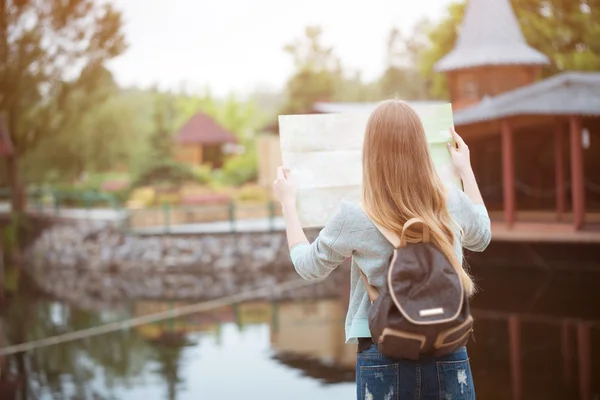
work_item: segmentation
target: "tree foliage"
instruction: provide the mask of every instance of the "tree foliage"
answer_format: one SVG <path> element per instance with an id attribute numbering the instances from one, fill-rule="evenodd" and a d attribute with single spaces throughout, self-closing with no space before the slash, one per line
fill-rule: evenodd
<path id="1" fill-rule="evenodd" d="M 286 86 L 286 100 L 281 110 L 283 114 L 305 113 L 312 111 L 313 106 L 317 101 L 370 102 L 392 97 L 399 97 L 412 100 L 424 99 L 428 98 L 428 81 L 419 74 L 415 67 L 417 55 L 427 37 L 419 30 L 406 38 L 397 28 L 391 30 L 387 45 L 387 60 L 384 73 L 380 78 L 370 82 L 364 81 L 359 73 L 346 70 L 331 48 L 322 44 L 322 30 L 317 27 L 307 27 L 303 38 L 294 41 L 285 47 L 285 51 L 292 56 L 296 71 L 289 79 Z"/>
<path id="2" fill-rule="evenodd" d="M 43 137 L 57 133 L 78 118 L 81 112 L 97 102 L 97 97 L 90 95 L 105 96 L 106 92 L 97 89 L 96 83 L 107 73 L 103 66 L 106 61 L 120 54 L 126 48 L 121 30 L 121 15 L 108 4 L 101 4 L 92 0 L 49 1 L 41 0 L 5 0 L 0 12 L 0 109 L 7 120 L 8 129 L 18 154 L 25 154 L 36 146 Z M 78 102 L 69 101 L 73 96 L 78 96 Z"/>
<path id="3" fill-rule="evenodd" d="M 400 97 L 404 99 L 415 100 L 426 99 L 428 95 L 427 80 L 421 76 L 415 66 L 417 61 L 418 53 L 424 42 L 422 31 L 427 22 L 423 21 L 417 27 L 411 35 L 406 38 L 399 29 L 394 28 L 390 31 L 387 42 L 387 47 L 386 68 L 378 83 L 379 92 L 382 98 L 396 97 Z"/>
<path id="4" fill-rule="evenodd" d="M 152 160 L 171 160 L 174 156 L 174 140 L 173 129 L 176 116 L 175 99 L 170 93 L 162 94 L 155 90 L 152 92 L 155 103 L 153 113 L 153 130 L 149 138 L 149 158 Z"/>
<path id="5" fill-rule="evenodd" d="M 305 37 L 294 41 L 284 47 L 284 51 L 292 56 L 296 70 L 294 74 L 288 81 L 286 87 L 286 99 L 281 114 L 295 114 L 309 112 L 316 101 L 329 101 L 333 98 L 341 76 L 341 66 L 331 47 L 324 46 L 321 42 L 322 30 L 318 27 L 310 26 L 305 29 Z"/>
<path id="6" fill-rule="evenodd" d="M 49 183 L 71 181 L 81 178 L 84 173 L 95 173 L 112 171 L 120 168 L 125 170 L 131 161 L 131 149 L 136 147 L 137 120 L 132 106 L 118 89 L 107 72 L 106 76 L 98 82 L 100 90 L 105 91 L 108 98 L 98 100 L 95 106 L 83 111 L 79 116 L 53 135 L 42 137 L 38 145 L 22 157 L 21 164 L 28 182 Z M 64 112 L 69 113 L 78 108 L 78 104 L 88 96 L 96 97 L 96 93 L 78 91 L 73 93 L 65 104 Z M 110 95 L 106 88 L 111 88 Z"/>
<path id="7" fill-rule="evenodd" d="M 524 34 L 529 44 L 550 57 L 552 64 L 545 72 L 547 76 L 567 70 L 594 71 L 600 70 L 600 0 L 574 0 L 570 1 L 558 0 L 513 0 L 512 3 L 517 15 Z"/>
<path id="8" fill-rule="evenodd" d="M 421 25 L 419 30 L 421 34 L 427 34 L 430 43 L 419 53 L 417 60 L 418 69 L 421 75 L 430 78 L 429 91 L 432 97 L 438 99 L 448 98 L 448 94 L 445 76 L 434 71 L 434 65 L 444 56 L 450 52 L 453 48 L 457 38 L 457 34 L 464 14 L 465 1 L 451 3 L 448 7 L 447 13 L 444 19 L 435 26 Z"/>
<path id="9" fill-rule="evenodd" d="M 152 162 L 148 163 L 131 184 L 132 188 L 151 185 L 171 187 L 176 188 L 186 183 L 198 182 L 198 178 L 189 165 L 178 162 L 172 159 L 157 159 Z"/>
<path id="10" fill-rule="evenodd" d="M 105 62 L 118 55 L 126 48 L 121 30 L 121 15 L 108 4 L 89 0 L 50 1 L 42 0 L 5 0 L 0 3 L 0 114 L 4 117 L 16 154 L 7 158 L 6 169 L 13 191 L 13 208 L 18 212 L 23 209 L 24 197 L 20 195 L 21 186 L 18 176 L 18 158 L 31 152 L 39 145 L 43 138 L 52 137 L 63 130 L 79 123 L 79 119 L 84 112 L 108 94 L 97 86 L 104 79 L 107 72 L 104 66 Z"/>

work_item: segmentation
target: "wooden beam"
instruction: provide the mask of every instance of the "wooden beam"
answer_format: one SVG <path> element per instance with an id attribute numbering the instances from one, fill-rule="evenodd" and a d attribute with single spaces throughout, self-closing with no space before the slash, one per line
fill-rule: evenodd
<path id="1" fill-rule="evenodd" d="M 511 376 L 512 398 L 514 400 L 522 400 L 523 396 L 521 353 L 521 344 L 520 321 L 518 315 L 511 315 L 508 320 L 509 336 L 510 366 Z"/>
<path id="2" fill-rule="evenodd" d="M 571 388 L 573 381 L 573 358 L 571 327 L 571 322 L 568 320 L 563 320 L 561 326 L 561 350 L 563 361 L 563 380 L 566 387 Z"/>
<path id="3" fill-rule="evenodd" d="M 579 230 L 583 226 L 585 214 L 585 197 L 584 174 L 583 153 L 581 133 L 581 116 L 571 116 L 569 121 L 570 129 L 571 176 L 572 188 L 573 225 L 575 230 Z"/>
<path id="4" fill-rule="evenodd" d="M 555 174 L 556 196 L 556 202 L 557 220 L 561 221 L 566 211 L 566 198 L 564 166 L 564 141 L 563 137 L 564 135 L 563 126 L 558 124 L 554 132 L 555 156 Z"/>
<path id="5" fill-rule="evenodd" d="M 203 146 L 199 144 L 196 145 L 196 156 L 197 160 L 196 161 L 197 165 L 202 165 L 204 160 L 203 159 Z"/>
<path id="6" fill-rule="evenodd" d="M 503 185 L 503 190 L 504 210 L 505 222 L 508 228 L 512 227 L 515 221 L 516 207 L 515 180 L 514 151 L 514 142 L 512 128 L 510 122 L 506 119 L 501 122 L 502 163 Z"/>
<path id="7" fill-rule="evenodd" d="M 591 375 L 591 363 L 590 330 L 589 324 L 581 321 L 577 326 L 577 333 L 579 368 L 579 378 L 580 400 L 592 400 L 591 391 L 592 386 Z"/>
<path id="8" fill-rule="evenodd" d="M 554 115 L 550 116 L 530 115 L 510 116 L 510 123 L 513 131 L 519 131 L 525 134 L 532 129 L 550 129 L 558 124 L 565 122 L 565 116 Z M 484 137 L 495 136 L 500 129 L 503 118 L 463 125 L 455 124 L 458 133 L 465 139 L 476 139 Z"/>

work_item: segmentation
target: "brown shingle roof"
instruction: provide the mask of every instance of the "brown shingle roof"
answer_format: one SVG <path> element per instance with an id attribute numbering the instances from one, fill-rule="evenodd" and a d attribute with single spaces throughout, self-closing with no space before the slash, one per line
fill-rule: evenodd
<path id="1" fill-rule="evenodd" d="M 567 115 L 600 116 L 600 73 L 584 72 L 566 72 L 529 85 L 507 92 L 491 98 L 486 98 L 476 105 L 454 112 L 454 121 L 457 126 L 465 125 L 519 115 Z"/>
<path id="2" fill-rule="evenodd" d="M 193 144 L 212 144 L 233 143 L 237 143 L 237 138 L 218 124 L 210 117 L 202 112 L 198 112 L 184 124 L 177 134 L 175 139 L 178 143 Z"/>

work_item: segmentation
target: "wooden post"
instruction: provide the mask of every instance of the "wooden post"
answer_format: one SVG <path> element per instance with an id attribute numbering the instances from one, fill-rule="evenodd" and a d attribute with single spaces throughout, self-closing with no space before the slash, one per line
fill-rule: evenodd
<path id="1" fill-rule="evenodd" d="M 512 400 L 522 400 L 522 372 L 521 363 L 520 322 L 519 317 L 515 315 L 511 315 L 508 320 L 509 334 L 509 342 L 511 379 L 512 395 Z"/>
<path id="2" fill-rule="evenodd" d="M 583 400 L 591 400 L 591 358 L 590 335 L 590 325 L 581 321 L 577 326 L 578 357 L 579 361 L 579 377 L 580 399 Z"/>
<path id="3" fill-rule="evenodd" d="M 563 320 L 561 328 L 561 349 L 563 361 L 563 379 L 566 387 L 571 387 L 573 380 L 573 355 L 572 346 L 571 323 L 567 320 Z"/>
<path id="4" fill-rule="evenodd" d="M 566 211 L 566 198 L 564 168 L 565 170 L 564 161 L 564 151 L 563 126 L 559 124 L 556 128 L 554 132 L 555 156 L 555 173 L 556 195 L 556 202 L 557 220 L 561 221 Z"/>
<path id="5" fill-rule="evenodd" d="M 5 273 L 4 268 L 4 253 L 3 248 L 1 243 L 0 245 L 0 306 L 3 302 L 4 298 L 4 289 L 5 281 L 4 277 Z M 0 375 L 2 370 L 1 368 L 1 364 L 2 356 L 0 356 Z M 2 340 L 1 337 L 2 333 L 0 325 L 0 340 Z"/>
<path id="6" fill-rule="evenodd" d="M 511 228 L 515 221 L 515 181 L 514 150 L 513 132 L 509 121 L 505 119 L 501 121 L 502 164 L 503 180 L 503 189 L 504 211 L 505 220 L 507 228 Z"/>
<path id="7" fill-rule="evenodd" d="M 583 153 L 581 134 L 581 116 L 571 116 L 569 121 L 570 127 L 571 167 L 573 222 L 574 229 L 578 230 L 583 226 L 585 214 L 585 195 L 584 176 Z"/>

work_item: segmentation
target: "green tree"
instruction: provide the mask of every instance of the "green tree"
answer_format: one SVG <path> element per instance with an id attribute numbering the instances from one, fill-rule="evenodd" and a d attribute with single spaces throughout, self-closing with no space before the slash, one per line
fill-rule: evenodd
<path id="1" fill-rule="evenodd" d="M 343 76 L 339 79 L 337 87 L 333 96 L 332 100 L 344 102 L 370 102 L 378 100 L 381 98 L 378 83 L 368 82 L 364 82 L 359 71 L 349 77 Z"/>
<path id="2" fill-rule="evenodd" d="M 150 151 L 150 159 L 155 160 L 170 160 L 174 157 L 173 150 L 173 129 L 176 111 L 174 103 L 175 99 L 169 94 L 161 94 L 154 90 L 155 105 L 153 119 L 154 129 L 149 139 Z"/>
<path id="3" fill-rule="evenodd" d="M 307 27 L 305 31 L 305 37 L 294 41 L 284 47 L 285 52 L 291 55 L 294 61 L 296 71 L 286 84 L 286 100 L 281 113 L 288 114 L 304 113 L 310 111 L 314 103 L 318 101 L 329 101 L 334 97 L 342 76 L 339 60 L 334 56 L 332 48 L 322 45 L 321 40 L 322 30 L 318 27 Z"/>
<path id="4" fill-rule="evenodd" d="M 570 1 L 558 0 L 512 0 L 513 7 L 516 11 L 522 30 L 529 44 L 551 58 L 551 66 L 545 70 L 546 76 L 568 70 L 591 71 L 600 71 L 600 0 L 574 0 Z"/>
<path id="5" fill-rule="evenodd" d="M 387 52 L 386 69 L 378 83 L 380 95 L 385 98 L 396 96 L 411 100 L 419 100 L 428 98 L 427 82 L 425 78 L 421 76 L 416 68 L 417 58 L 417 52 L 420 47 L 423 40 L 421 32 L 423 27 L 426 22 L 422 22 L 415 30 L 412 36 L 408 38 L 403 37 L 402 33 L 396 28 L 391 29 L 387 42 Z"/>
<path id="6" fill-rule="evenodd" d="M 87 96 L 94 96 L 99 99 L 95 106 L 84 111 L 78 118 L 74 119 L 54 135 L 42 137 L 38 145 L 22 158 L 21 163 L 26 181 L 43 183 L 71 182 L 82 177 L 84 173 L 96 173 L 109 172 L 119 166 L 126 167 L 131 163 L 133 151 L 136 147 L 138 131 L 132 105 L 127 103 L 107 71 L 106 76 L 98 82 L 98 90 L 104 92 L 98 95 L 94 93 L 85 93 L 80 90 L 73 93 L 65 104 L 64 112 L 70 113 L 79 108 L 77 103 Z M 100 99 L 109 96 L 104 100 Z"/>
<path id="7" fill-rule="evenodd" d="M 464 13 L 465 1 L 451 3 L 448 7 L 448 12 L 445 18 L 438 24 L 432 27 L 423 24 L 416 30 L 415 34 L 426 34 L 429 39 L 429 45 L 423 49 L 417 57 L 418 61 L 418 68 L 421 75 L 430 79 L 429 85 L 429 93 L 433 98 L 440 99 L 448 98 L 448 94 L 445 76 L 434 71 L 434 65 L 444 56 L 452 50 L 456 41 L 458 29 L 460 26 Z"/>
<path id="8" fill-rule="evenodd" d="M 178 97 L 171 93 L 161 93 L 156 88 L 146 94 L 154 99 L 151 131 L 146 140 L 146 149 L 135 175 L 132 187 L 147 185 L 157 185 L 169 188 L 175 188 L 187 182 L 196 182 L 198 178 L 189 165 L 183 164 L 175 159 L 174 138 L 174 128 L 180 118 L 177 107 Z"/>
<path id="9" fill-rule="evenodd" d="M 21 188 L 18 176 L 18 162 L 21 157 L 29 153 L 38 146 L 42 138 L 52 136 L 69 126 L 99 100 L 94 96 L 81 96 L 80 101 L 67 105 L 72 97 L 79 91 L 101 95 L 101 91 L 93 90 L 106 71 L 103 67 L 106 61 L 120 54 L 126 48 L 121 30 L 121 15 L 107 3 L 101 3 L 90 0 L 52 1 L 36 0 L 1 0 L 0 5 L 0 112 L 5 118 L 8 131 L 15 148 L 15 154 L 7 159 L 6 168 L 13 191 L 13 210 L 19 212 L 24 208 L 24 198 L 18 194 Z"/>
<path id="10" fill-rule="evenodd" d="M 600 0 L 512 0 L 512 4 L 527 42 L 550 58 L 552 64 L 544 70 L 545 77 L 567 70 L 600 71 L 600 11 Z M 419 56 L 419 69 L 423 76 L 434 76 L 430 91 L 431 95 L 437 98 L 446 98 L 448 95 L 444 77 L 433 70 L 434 65 L 453 48 L 457 37 L 457 30 L 462 21 L 465 8 L 465 1 L 451 3 L 445 18 L 437 25 L 429 29 L 425 28 L 431 43 Z"/>

